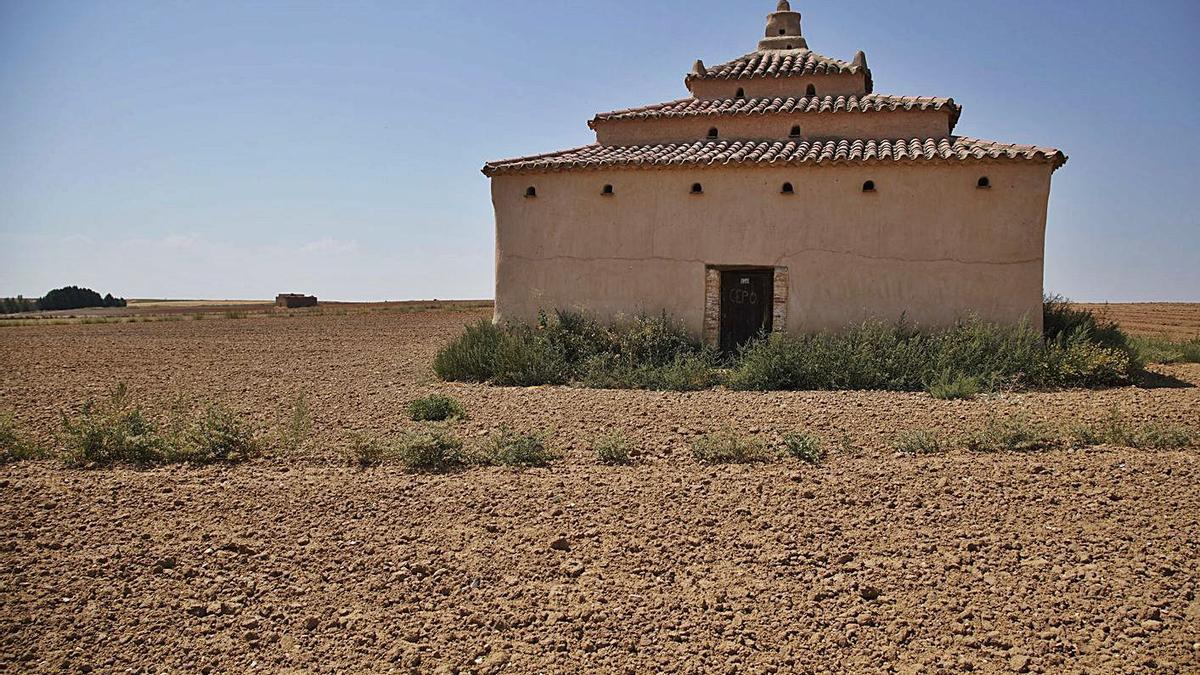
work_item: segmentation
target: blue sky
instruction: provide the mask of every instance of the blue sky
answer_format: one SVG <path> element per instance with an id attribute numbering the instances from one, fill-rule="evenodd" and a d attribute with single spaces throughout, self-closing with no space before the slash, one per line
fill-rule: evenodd
<path id="1" fill-rule="evenodd" d="M 682 78 L 697 57 L 712 65 L 753 50 L 774 0 L 658 0 L 463 2 L 233 2 L 0 0 L 0 295 L 36 295 L 71 282 L 129 297 L 264 298 L 289 289 L 344 300 L 492 297 L 493 219 L 483 161 L 586 144 L 593 139 L 585 123 L 596 112 L 686 96 Z M 951 96 L 966 107 L 957 134 L 1062 148 L 1072 159 L 1054 178 L 1047 242 L 1047 289 L 1090 301 L 1200 300 L 1200 215 L 1193 200 L 1200 171 L 1200 43 L 1200 4 L 1194 1 L 862 0 L 856 3 L 799 1 L 806 37 L 817 52 L 846 59 L 865 49 L 879 93 Z"/>

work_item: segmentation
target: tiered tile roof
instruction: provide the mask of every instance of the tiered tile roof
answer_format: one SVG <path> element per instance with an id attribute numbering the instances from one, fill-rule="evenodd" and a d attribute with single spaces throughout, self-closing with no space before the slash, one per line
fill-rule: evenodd
<path id="1" fill-rule="evenodd" d="M 764 115 L 798 113 L 871 112 L 906 110 L 929 111 L 949 110 L 951 114 L 951 131 L 961 115 L 961 107 L 950 98 L 893 96 L 877 94 L 869 94 L 864 96 L 844 96 L 769 98 L 734 98 L 705 100 L 689 98 L 646 106 L 596 114 L 589 126 L 593 127 L 596 122 L 636 119 L 669 118 L 707 116 Z"/>
<path id="2" fill-rule="evenodd" d="M 704 79 L 745 79 L 759 77 L 779 77 L 832 74 L 853 74 L 870 71 L 864 66 L 859 66 L 819 54 L 808 49 L 797 49 L 793 50 L 777 50 L 752 52 L 726 63 L 705 69 L 702 73 L 693 72 L 687 76 L 687 80 Z"/>
<path id="3" fill-rule="evenodd" d="M 744 141 L 718 140 L 634 146 L 606 146 L 595 144 L 559 152 L 487 163 L 483 171 L 488 176 L 592 169 L 682 167 L 697 168 L 734 165 L 781 166 L 895 162 L 920 163 L 970 161 L 995 162 L 1049 162 L 1056 169 L 1066 163 L 1067 157 L 1056 149 L 1025 145 L 1016 145 L 963 137 L 951 137 L 887 141 L 867 140 L 792 141 L 778 140 Z"/>
<path id="4" fill-rule="evenodd" d="M 559 152 L 487 163 L 482 171 L 487 175 L 613 168 L 704 167 L 742 164 L 752 166 L 826 165 L 862 162 L 1038 162 L 1060 167 L 1068 160 L 1062 152 L 1051 148 L 1007 144 L 952 135 L 962 109 L 950 98 L 873 95 L 871 74 L 862 51 L 850 63 L 811 52 L 801 32 L 801 14 L 792 11 L 787 0 L 780 0 L 777 11 L 769 16 L 765 38 L 759 42 L 759 50 L 710 69 L 698 61 L 687 81 L 690 90 L 693 82 L 712 79 L 739 80 L 754 78 L 798 78 L 795 84 L 807 90 L 814 75 L 865 74 L 854 95 L 815 97 L 775 98 L 734 98 L 710 99 L 705 96 L 598 114 L 588 125 L 594 128 L 600 123 L 617 120 L 709 116 L 851 113 L 881 114 L 898 111 L 950 111 L 946 137 L 881 140 L 856 139 L 824 140 L 776 139 L 748 140 L 703 139 L 691 142 L 615 146 L 596 144 Z"/>

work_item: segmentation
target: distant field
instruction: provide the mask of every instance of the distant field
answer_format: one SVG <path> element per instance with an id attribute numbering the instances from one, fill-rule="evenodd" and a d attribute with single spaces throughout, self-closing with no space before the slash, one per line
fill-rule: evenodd
<path id="1" fill-rule="evenodd" d="M 140 309 L 146 308 L 217 307 L 273 304 L 268 300 L 197 300 L 175 299 L 130 299 L 128 302 L 129 308 Z"/>
<path id="2" fill-rule="evenodd" d="M 1175 340 L 1189 339 L 1200 336 L 1200 303 L 1123 303 L 1119 304 L 1085 304 L 1081 306 L 1119 323 L 1122 328 L 1131 334 L 1154 337 L 1165 337 Z"/>
<path id="3" fill-rule="evenodd" d="M 362 302 L 321 301 L 316 308 L 287 309 L 277 308 L 272 300 L 138 299 L 130 299 L 125 308 L 92 308 L 6 315 L 0 317 L 0 325 L 27 325 L 31 323 L 51 320 L 55 323 L 143 321 L 164 320 L 177 320 L 191 316 L 232 313 L 241 314 L 278 313 L 323 313 L 327 311 L 346 313 L 352 312 L 397 311 L 406 312 L 445 309 L 470 309 L 491 308 L 492 300 L 430 300 Z"/>

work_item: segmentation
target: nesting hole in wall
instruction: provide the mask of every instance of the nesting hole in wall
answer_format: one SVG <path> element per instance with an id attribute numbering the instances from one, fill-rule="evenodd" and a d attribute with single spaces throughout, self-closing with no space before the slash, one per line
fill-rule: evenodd
<path id="1" fill-rule="evenodd" d="M 690 193 L 694 195 L 701 194 L 703 193 L 703 187 L 701 183 L 694 183 L 691 187 Z"/>
<path id="2" fill-rule="evenodd" d="M 863 183 L 862 188 L 862 192 L 866 193 L 876 192 L 876 183 L 872 180 L 868 180 Z"/>
<path id="3" fill-rule="evenodd" d="M 736 92 L 735 97 L 739 99 L 744 99 L 746 96 L 744 88 L 738 88 Z"/>
<path id="4" fill-rule="evenodd" d="M 719 132 L 717 128 L 710 128 L 707 135 L 708 139 L 717 139 L 719 136 Z"/>
<path id="5" fill-rule="evenodd" d="M 798 138 L 802 136 L 802 128 L 798 125 L 796 125 L 791 128 L 789 135 L 792 138 Z"/>
<path id="6" fill-rule="evenodd" d="M 612 184 L 607 184 L 603 186 L 601 194 L 604 196 L 610 197 L 614 195 L 614 188 Z"/>
<path id="7" fill-rule="evenodd" d="M 986 176 L 979 178 L 977 182 L 977 188 L 982 189 L 991 189 L 991 184 L 990 179 Z"/>
<path id="8" fill-rule="evenodd" d="M 809 84 L 806 89 L 806 97 L 814 97 L 817 95 L 817 91 L 815 85 Z"/>
<path id="9" fill-rule="evenodd" d="M 533 198 L 537 197 L 537 191 L 535 186 L 531 186 L 526 189 L 524 197 L 529 198 Z"/>
<path id="10" fill-rule="evenodd" d="M 781 190 L 781 194 L 788 195 L 792 195 L 795 193 L 793 184 L 789 182 L 785 182 L 782 186 Z"/>

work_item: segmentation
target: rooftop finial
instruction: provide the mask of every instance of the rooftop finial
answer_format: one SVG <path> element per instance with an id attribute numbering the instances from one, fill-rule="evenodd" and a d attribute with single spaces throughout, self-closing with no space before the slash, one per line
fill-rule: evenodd
<path id="1" fill-rule="evenodd" d="M 779 0 L 776 11 L 768 15 L 765 37 L 759 44 L 759 50 L 780 50 L 807 49 L 807 43 L 802 35 L 801 24 L 801 14 L 792 10 L 789 0 Z"/>
<path id="2" fill-rule="evenodd" d="M 693 67 L 692 73 L 699 76 L 704 76 L 707 72 L 705 65 L 701 59 L 697 59 Z"/>

